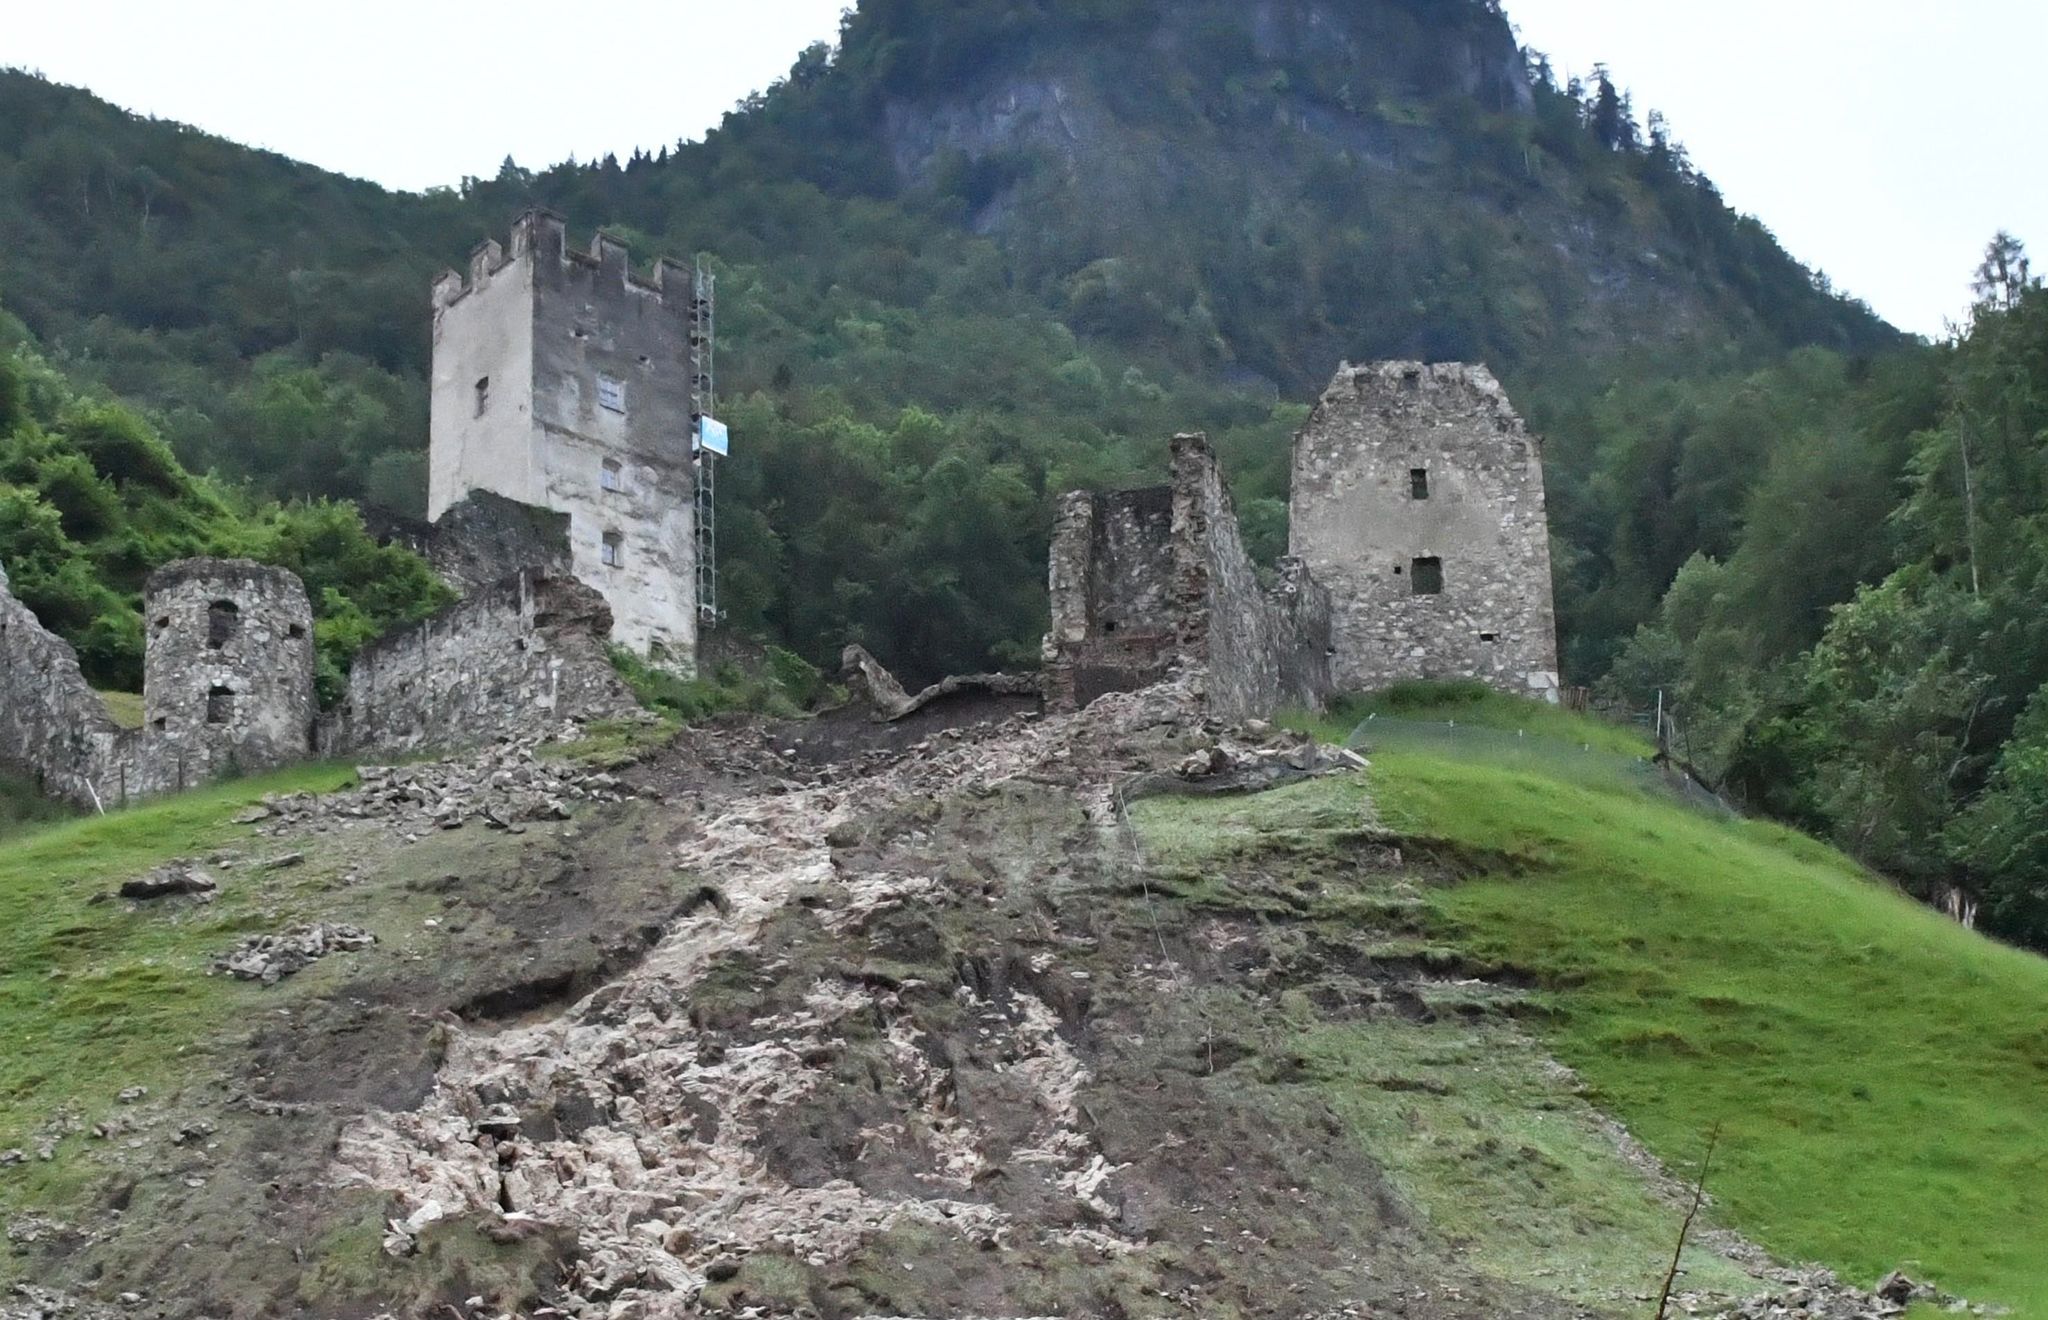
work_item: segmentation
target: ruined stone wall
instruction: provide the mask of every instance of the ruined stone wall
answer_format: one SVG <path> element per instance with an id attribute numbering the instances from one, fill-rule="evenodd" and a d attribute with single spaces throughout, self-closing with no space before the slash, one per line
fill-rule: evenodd
<path id="1" fill-rule="evenodd" d="M 81 674 L 74 650 L 67 643 L 44 629 L 29 608 L 12 595 L 4 566 L 0 566 L 0 765 L 33 780 L 50 797 L 89 806 L 127 739 Z"/>
<path id="2" fill-rule="evenodd" d="M 514 227 L 510 252 L 489 241 L 474 253 L 467 279 L 449 272 L 435 286 L 429 513 L 437 522 L 472 492 L 483 491 L 568 516 L 567 537 L 573 573 L 602 593 L 612 607 L 616 641 L 685 670 L 693 668 L 697 633 L 693 384 L 696 358 L 692 336 L 693 278 L 689 269 L 663 260 L 646 281 L 632 274 L 627 248 L 600 234 L 587 254 L 569 249 L 561 217 L 532 211 Z"/>
<path id="3" fill-rule="evenodd" d="M 314 706 L 310 605 L 295 575 L 246 561 L 189 560 L 166 566 L 151 577 L 146 589 L 145 726 L 137 731 L 120 729 L 82 676 L 72 647 L 46 630 L 8 590 L 0 570 L 0 762 L 34 779 L 48 796 L 86 807 L 109 807 L 202 785 L 232 773 L 264 770 L 304 760 L 311 752 Z"/>
<path id="4" fill-rule="evenodd" d="M 300 762 L 309 755 L 315 713 L 315 650 L 311 604 L 301 580 L 289 571 L 244 560 L 193 559 L 167 565 L 152 575 L 146 585 L 145 733 L 154 753 L 183 757 L 195 765 L 258 772 Z"/>
<path id="5" fill-rule="evenodd" d="M 1283 562 L 1274 589 L 1264 586 L 1243 544 L 1233 501 L 1213 453 L 1203 435 L 1181 435 L 1173 440 L 1173 511 L 1176 585 L 1181 651 L 1206 669 L 1205 697 L 1212 712 L 1228 720 L 1264 716 L 1288 706 L 1320 708 L 1329 690 L 1329 599 L 1302 564 Z"/>
<path id="6" fill-rule="evenodd" d="M 490 590 L 517 569 L 533 570 L 546 577 L 568 576 L 572 571 L 569 538 L 569 515 L 518 502 L 490 492 L 474 491 L 445 511 L 416 548 L 428 558 L 438 575 L 464 597 Z"/>
<path id="7" fill-rule="evenodd" d="M 562 724 L 628 716 L 641 709 L 612 666 L 606 648 L 612 620 L 603 597 L 574 579 L 526 571 L 502 580 L 407 631 L 379 640 L 356 657 L 345 702 L 322 726 L 322 753 L 337 757 L 371 749 L 382 754 L 476 743 Z"/>
<path id="8" fill-rule="evenodd" d="M 1047 644 L 1059 663 L 1048 665 L 1055 705 L 1082 707 L 1108 692 L 1137 690 L 1165 679 L 1175 660 L 1180 640 L 1171 572 L 1174 501 L 1170 486 L 1100 494 L 1076 491 L 1063 498 L 1051 556 L 1053 627 Z"/>
<path id="9" fill-rule="evenodd" d="M 1406 679 L 1477 678 L 1507 692 L 1556 698 L 1559 681 L 1541 446 L 1515 413 L 1500 385 L 1483 366 L 1393 363 L 1341 368 L 1294 444 L 1290 547 L 1333 596 L 1333 681 L 1341 691 L 1373 690 Z"/>
<path id="10" fill-rule="evenodd" d="M 1301 564 L 1283 564 L 1276 587 L 1265 587 L 1243 546 L 1231 497 L 1205 437 L 1184 434 L 1173 443 L 1173 482 L 1169 486 L 1106 494 L 1073 493 L 1064 499 L 1051 553 L 1052 629 L 1045 644 L 1049 698 L 1055 707 L 1080 707 L 1109 692 L 1136 690 L 1171 677 L 1197 673 L 1209 708 L 1223 719 L 1269 715 L 1284 705 L 1319 706 L 1328 690 L 1329 600 Z"/>

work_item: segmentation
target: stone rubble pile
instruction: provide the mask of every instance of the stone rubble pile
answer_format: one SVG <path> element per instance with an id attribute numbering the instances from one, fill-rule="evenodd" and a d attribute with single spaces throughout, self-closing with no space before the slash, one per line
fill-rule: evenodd
<path id="1" fill-rule="evenodd" d="M 218 881 L 189 862 L 176 861 L 157 868 L 140 877 L 123 883 L 117 892 L 121 899 L 147 901 L 176 896 L 192 897 L 201 902 L 211 902 L 220 889 Z"/>
<path id="2" fill-rule="evenodd" d="M 234 949 L 214 961 L 213 970 L 240 979 L 274 985 L 331 953 L 360 951 L 377 943 L 374 936 L 361 928 L 345 924 L 317 923 L 295 927 L 283 933 L 250 936 Z"/>
<path id="3" fill-rule="evenodd" d="M 1672 1312 L 1679 1315 L 1724 1317 L 1728 1320 L 1887 1320 L 1904 1315 L 1913 1304 L 1932 1304 L 1950 1314 L 1982 1316 L 1999 1312 L 1975 1305 L 1897 1272 L 1890 1274 L 1870 1293 L 1842 1282 L 1833 1271 L 1818 1266 L 1771 1272 L 1780 1287 L 1775 1291 L 1753 1296 L 1730 1308 L 1724 1299 L 1686 1293 L 1674 1294 Z"/>
<path id="4" fill-rule="evenodd" d="M 578 803 L 617 803 L 635 792 L 610 773 L 536 755 L 545 738 L 529 737 L 505 741 L 458 758 L 411 765 L 358 767 L 356 789 L 323 795 L 305 793 L 268 796 L 238 820 L 274 837 L 339 823 L 366 821 L 392 825 L 409 832 L 460 828 L 472 820 L 516 832 L 532 821 L 568 819 Z"/>
<path id="5" fill-rule="evenodd" d="M 1178 763 L 1175 772 L 1179 779 L 1213 788 L 1250 791 L 1297 779 L 1317 777 L 1367 768 L 1367 759 L 1348 748 L 1320 744 L 1309 734 L 1279 729 L 1267 722 L 1255 720 L 1233 727 L 1205 725 L 1200 744 Z"/>

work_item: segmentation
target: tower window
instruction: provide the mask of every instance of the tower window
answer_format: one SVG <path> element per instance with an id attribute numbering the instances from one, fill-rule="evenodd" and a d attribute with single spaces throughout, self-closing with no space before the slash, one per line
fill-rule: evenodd
<path id="1" fill-rule="evenodd" d="M 597 395 L 600 406 L 606 410 L 622 414 L 626 413 L 626 398 L 624 382 L 608 375 L 599 375 L 597 385 Z"/>
<path id="2" fill-rule="evenodd" d="M 211 603 L 208 608 L 208 648 L 214 650 L 223 649 L 227 643 L 235 637 L 239 630 L 239 608 L 233 601 L 218 600 Z"/>
<path id="3" fill-rule="evenodd" d="M 601 543 L 601 562 L 606 566 L 616 568 L 622 566 L 624 561 L 623 546 L 623 539 L 620 533 L 614 531 L 604 533 Z"/>
<path id="4" fill-rule="evenodd" d="M 1420 557 L 1412 560 L 1410 577 L 1412 594 L 1419 596 L 1442 594 L 1444 583 L 1442 559 L 1435 557 Z"/>
<path id="5" fill-rule="evenodd" d="M 1416 500 L 1426 500 L 1430 498 L 1429 477 L 1427 468 L 1416 468 L 1409 471 L 1411 493 L 1411 497 Z"/>
<path id="6" fill-rule="evenodd" d="M 233 707 L 235 694 L 232 689 L 221 685 L 215 685 L 210 688 L 207 699 L 206 722 L 210 725 L 224 725 L 231 722 L 233 715 Z"/>
<path id="7" fill-rule="evenodd" d="M 606 459 L 601 463 L 600 480 L 601 489 L 612 492 L 622 492 L 625 488 L 622 464 L 618 460 Z"/>
<path id="8" fill-rule="evenodd" d="M 479 377 L 474 386 L 474 415 L 480 417 L 486 413 L 489 404 L 490 380 L 489 376 Z"/>

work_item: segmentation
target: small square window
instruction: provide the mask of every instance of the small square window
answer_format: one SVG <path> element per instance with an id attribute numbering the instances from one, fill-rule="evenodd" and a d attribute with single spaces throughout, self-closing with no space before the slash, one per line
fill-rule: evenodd
<path id="1" fill-rule="evenodd" d="M 600 488 L 609 492 L 622 492 L 625 488 L 622 464 L 617 460 L 607 459 L 602 462 L 600 474 Z"/>
<path id="2" fill-rule="evenodd" d="M 623 563 L 623 540 L 621 534 L 616 532 L 608 532 L 603 535 L 601 546 L 601 562 L 608 567 L 620 567 Z"/>
<path id="3" fill-rule="evenodd" d="M 1426 500 L 1430 498 L 1430 494 L 1428 470 L 1424 468 L 1410 469 L 1411 497 L 1416 500 Z"/>
<path id="4" fill-rule="evenodd" d="M 487 375 L 477 380 L 474 387 L 474 415 L 480 417 L 486 413 L 489 403 L 490 379 Z"/>
<path id="5" fill-rule="evenodd" d="M 601 407 L 607 410 L 622 414 L 626 412 L 625 382 L 607 375 L 602 375 L 598 377 L 597 388 L 598 401 Z"/>
<path id="6" fill-rule="evenodd" d="M 1444 579 L 1442 559 L 1434 557 L 1412 559 L 1410 576 L 1412 595 L 1437 595 L 1443 593 Z"/>
<path id="7" fill-rule="evenodd" d="M 209 689 L 206 711 L 206 722 L 210 725 L 224 725 L 232 722 L 233 716 L 235 692 L 226 686 L 216 685 Z"/>

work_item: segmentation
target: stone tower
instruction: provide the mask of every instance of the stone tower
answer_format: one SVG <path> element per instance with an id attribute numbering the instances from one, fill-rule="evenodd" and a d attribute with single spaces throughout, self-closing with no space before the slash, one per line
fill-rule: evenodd
<path id="1" fill-rule="evenodd" d="M 568 515 L 572 572 L 603 595 L 612 610 L 614 641 L 686 671 L 694 666 L 697 636 L 694 424 L 693 278 L 691 270 L 663 259 L 645 281 L 631 272 L 627 248 L 600 233 L 588 254 L 567 248 L 562 218 L 535 210 L 516 222 L 509 251 L 489 240 L 472 254 L 467 280 L 451 270 L 434 287 L 429 518 L 436 520 L 475 490 Z"/>
<path id="2" fill-rule="evenodd" d="M 1552 585 L 1540 441 L 1526 430 L 1497 381 L 1483 366 L 1397 362 L 1341 368 L 1294 443 L 1289 551 L 1304 561 L 1333 597 L 1333 680 L 1341 691 L 1367 691 L 1407 679 L 1476 678 L 1509 692 L 1557 700 L 1559 684 Z"/>
<path id="3" fill-rule="evenodd" d="M 315 715 L 315 651 L 311 605 L 300 579 L 289 571 L 244 560 L 193 559 L 170 564 L 154 573 L 146 583 L 145 742 L 165 745 L 159 761 L 180 763 L 174 787 L 184 787 L 232 771 L 255 772 L 302 762 L 310 755 Z"/>

